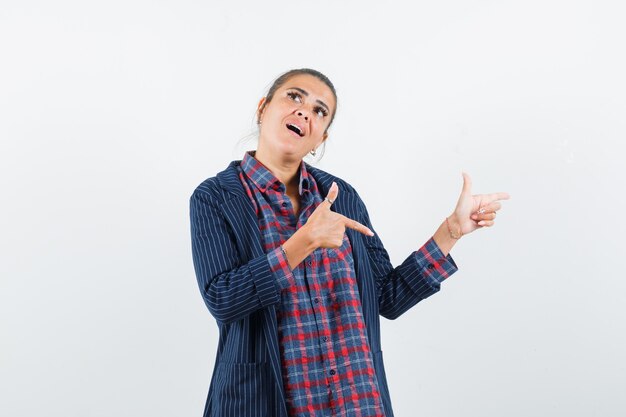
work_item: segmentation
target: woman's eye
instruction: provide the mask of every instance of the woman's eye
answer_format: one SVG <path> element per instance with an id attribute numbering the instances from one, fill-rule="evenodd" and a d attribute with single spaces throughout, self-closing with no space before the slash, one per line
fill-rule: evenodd
<path id="1" fill-rule="evenodd" d="M 320 107 L 319 109 L 318 107 L 317 114 L 321 117 L 323 117 L 327 115 L 327 114 L 326 110 Z"/>
<path id="2" fill-rule="evenodd" d="M 293 92 L 288 92 L 287 94 L 292 100 L 300 102 L 301 100 L 301 98 L 300 94 Z M 295 99 L 297 98 L 298 100 Z"/>

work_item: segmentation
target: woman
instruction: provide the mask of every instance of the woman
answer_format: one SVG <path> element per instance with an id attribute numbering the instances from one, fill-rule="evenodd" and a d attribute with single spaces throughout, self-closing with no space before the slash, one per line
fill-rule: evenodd
<path id="1" fill-rule="evenodd" d="M 449 252 L 459 238 L 479 228 L 492 226 L 500 200 L 510 198 L 506 193 L 471 195 L 471 181 L 465 173 L 463 189 L 454 212 L 444 220 L 431 238 L 396 268 L 391 265 L 387 251 L 373 229 L 364 203 L 349 183 L 302 161 L 309 152 L 314 155 L 325 141 L 336 110 L 337 98 L 333 85 L 323 74 L 311 69 L 296 69 L 281 75 L 258 104 L 259 143 L 256 151 L 246 151 L 242 160 L 232 161 L 226 169 L 201 183 L 191 196 L 190 207 L 193 259 L 200 290 L 207 307 L 216 320 L 220 333 L 217 356 L 203 416 L 236 417 L 271 416 L 393 416 L 381 350 L 379 315 L 394 320 L 421 300 L 439 291 L 441 282 L 456 271 L 457 267 Z"/>

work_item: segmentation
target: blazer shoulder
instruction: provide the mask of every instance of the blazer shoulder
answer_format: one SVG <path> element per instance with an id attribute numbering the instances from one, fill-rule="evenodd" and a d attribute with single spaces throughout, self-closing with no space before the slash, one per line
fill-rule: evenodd
<path id="1" fill-rule="evenodd" d="M 205 179 L 193 190 L 191 197 L 199 196 L 201 195 L 206 198 L 218 198 L 220 193 L 219 192 L 220 187 L 216 176 Z"/>
<path id="2" fill-rule="evenodd" d="M 236 163 L 240 161 L 232 161 L 224 170 L 219 172 L 214 176 L 205 179 L 195 188 L 191 195 L 190 199 L 198 198 L 207 199 L 214 203 L 221 203 L 228 199 L 228 192 L 239 186 L 239 182 L 237 175 Z"/>
<path id="3" fill-rule="evenodd" d="M 336 182 L 342 192 L 349 192 L 347 193 L 358 195 L 355 188 L 346 180 L 342 178 L 335 175 L 329 173 L 319 168 L 311 166 L 307 164 L 307 169 L 313 176 L 318 184 L 321 183 L 321 187 L 322 192 L 327 192 L 331 185 L 333 181 Z"/>
<path id="4" fill-rule="evenodd" d="M 342 191 L 347 191 L 352 194 L 355 194 L 358 198 L 358 194 L 356 190 L 353 185 L 352 185 L 347 181 L 339 177 L 335 177 L 335 181 L 337 182 L 338 186 L 342 188 Z"/>

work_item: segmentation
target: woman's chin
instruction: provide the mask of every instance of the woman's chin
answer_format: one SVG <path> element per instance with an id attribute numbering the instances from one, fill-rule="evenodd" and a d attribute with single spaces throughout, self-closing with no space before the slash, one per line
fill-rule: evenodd
<path id="1" fill-rule="evenodd" d="M 303 147 L 303 142 L 299 142 L 297 138 L 289 134 L 283 135 L 272 143 L 270 147 L 274 153 L 283 155 L 289 159 L 302 159 L 306 155 L 306 151 Z"/>
<path id="2" fill-rule="evenodd" d="M 302 143 L 298 142 L 297 138 L 286 136 L 280 142 L 280 147 L 285 153 L 296 154 L 302 153 Z"/>

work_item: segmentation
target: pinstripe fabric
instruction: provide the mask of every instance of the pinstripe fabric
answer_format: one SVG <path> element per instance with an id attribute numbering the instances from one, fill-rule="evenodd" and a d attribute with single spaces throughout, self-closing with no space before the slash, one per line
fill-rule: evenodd
<path id="1" fill-rule="evenodd" d="M 308 174 L 304 162 L 299 165 L 299 200 L 302 204 L 298 218 L 286 193 L 286 186 L 254 157 L 255 151 L 246 152 L 238 171 L 241 182 L 256 211 L 264 249 L 268 254 L 269 264 L 279 286 L 281 299 L 277 316 L 282 370 L 288 412 L 291 417 L 384 417 L 377 379 L 373 365 L 373 358 L 366 335 L 353 265 L 352 251 L 348 237 L 344 232 L 343 244 L 337 249 L 318 248 L 292 271 L 279 245 L 305 224 L 311 214 L 323 200 L 314 179 Z"/>
<path id="2" fill-rule="evenodd" d="M 219 329 L 218 349 L 203 416 L 248 417 L 274 416 L 288 417 L 279 339 L 278 320 L 282 290 L 264 247 L 255 208 L 238 175 L 241 160 L 236 160 L 215 176 L 205 180 L 195 189 L 190 199 L 190 213 L 193 261 L 200 292 Z M 412 253 L 398 266 L 394 268 L 377 234 L 370 237 L 346 228 L 346 235 L 352 251 L 352 263 L 362 310 L 362 316 L 385 416 L 393 416 L 381 349 L 379 315 L 394 320 L 422 300 L 439 291 L 441 282 L 456 271 L 457 267 L 450 255 L 444 256 L 431 237 L 420 249 Z M 343 180 L 305 163 L 306 171 L 313 177 L 321 195 L 326 195 L 332 182 L 336 181 L 341 191 L 330 209 L 367 225 L 373 230 L 367 210 L 356 190 Z"/>

